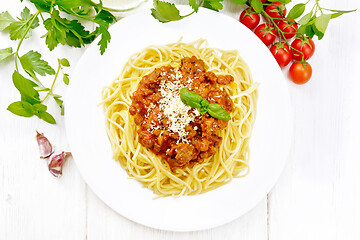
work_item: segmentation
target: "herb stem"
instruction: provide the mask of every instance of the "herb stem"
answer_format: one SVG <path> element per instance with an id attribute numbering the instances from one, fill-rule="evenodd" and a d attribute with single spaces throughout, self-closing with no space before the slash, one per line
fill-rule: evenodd
<path id="1" fill-rule="evenodd" d="M 38 12 L 26 21 L 25 24 L 27 24 L 31 19 L 31 21 L 27 28 L 26 28 L 24 33 L 19 42 L 16 50 L 14 54 L 14 58 L 16 70 L 17 71 L 19 72 L 18 65 L 17 61 L 19 60 L 19 50 L 22 43 L 25 38 L 25 37 L 30 29 L 35 19 L 36 19 L 40 12 L 38 10 Z"/>
<path id="2" fill-rule="evenodd" d="M 298 52 L 303 55 L 305 55 L 302 52 L 292 47 L 287 40 L 284 35 L 284 33 L 277 25 L 274 21 L 272 17 L 270 17 L 263 9 L 261 13 L 264 18 L 265 18 L 269 21 L 270 20 L 273 25 L 276 29 L 279 34 L 279 40 L 281 43 L 281 39 L 284 39 L 285 43 L 289 46 L 289 48 L 294 50 Z"/>
<path id="3" fill-rule="evenodd" d="M 58 61 L 58 68 L 53 81 L 50 89 L 47 94 L 41 102 L 42 103 L 47 99 L 49 95 L 52 95 L 52 91 L 58 76 L 61 68 L 61 64 L 59 58 Z"/>

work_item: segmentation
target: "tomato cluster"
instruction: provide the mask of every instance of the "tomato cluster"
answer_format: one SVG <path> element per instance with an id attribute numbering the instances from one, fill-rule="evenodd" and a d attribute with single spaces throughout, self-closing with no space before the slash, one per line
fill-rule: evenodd
<path id="1" fill-rule="evenodd" d="M 314 55 L 315 45 L 312 39 L 298 32 L 298 25 L 294 19 L 286 18 L 287 9 L 286 9 L 285 5 L 279 2 L 273 2 L 265 5 L 265 10 L 262 12 L 265 22 L 259 25 L 260 21 L 260 15 L 255 12 L 252 8 L 248 8 L 243 11 L 240 16 L 239 21 L 254 32 L 266 46 L 270 46 L 270 52 L 271 52 L 281 68 L 287 66 L 292 60 L 294 61 L 289 69 L 289 76 L 292 81 L 297 84 L 304 84 L 310 80 L 312 73 L 311 65 L 306 61 Z M 289 41 L 295 37 L 291 44 Z M 265 4 L 266 0 L 260 0 Z M 275 42 L 276 38 L 279 41 Z"/>

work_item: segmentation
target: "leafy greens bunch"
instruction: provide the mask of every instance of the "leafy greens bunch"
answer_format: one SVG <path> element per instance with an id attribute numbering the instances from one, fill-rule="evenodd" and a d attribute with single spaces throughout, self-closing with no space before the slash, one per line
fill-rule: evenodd
<path id="1" fill-rule="evenodd" d="M 15 70 L 12 76 L 13 83 L 20 93 L 22 100 L 11 103 L 7 109 L 14 114 L 25 117 L 30 117 L 35 115 L 49 123 L 55 124 L 56 122 L 52 115 L 47 112 L 47 106 L 43 103 L 50 95 L 59 106 L 63 116 L 64 110 L 62 96 L 53 93 L 53 88 L 60 72 L 65 67 L 71 66 L 66 58 L 58 59 L 58 65 L 56 71 L 44 60 L 39 52 L 31 50 L 24 54 L 20 54 L 20 48 L 24 40 L 30 38 L 34 29 L 40 26 L 40 21 L 46 30 L 44 36 L 46 44 L 51 51 L 60 44 L 78 48 L 90 43 L 100 34 L 100 40 L 98 44 L 100 48 L 100 53 L 103 54 L 111 37 L 108 31 L 109 25 L 116 21 L 115 17 L 102 6 L 102 2 L 96 4 L 89 0 L 29 0 L 36 7 L 37 11 L 33 14 L 26 6 L 22 11 L 19 17 L 15 18 L 10 15 L 8 11 L 0 13 L 0 31 L 8 33 L 11 40 L 18 41 L 17 49 L 8 48 L 0 49 L 0 62 L 12 56 L 15 63 Z M 39 78 L 48 75 L 55 75 L 50 88 L 44 86 Z M 96 29 L 90 32 L 78 21 L 81 19 L 92 22 L 96 24 Z M 68 74 L 63 72 L 63 82 L 67 85 L 69 82 Z M 21 74 L 20 67 L 27 75 Z M 70 16 L 71 20 L 63 16 Z"/>

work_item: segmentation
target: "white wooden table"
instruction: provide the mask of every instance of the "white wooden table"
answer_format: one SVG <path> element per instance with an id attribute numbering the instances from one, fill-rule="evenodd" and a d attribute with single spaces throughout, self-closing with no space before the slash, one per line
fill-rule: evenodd
<path id="1" fill-rule="evenodd" d="M 316 43 L 316 53 L 310 61 L 313 68 L 313 76 L 310 82 L 303 86 L 296 86 L 288 82 L 295 119 L 292 146 L 287 165 L 277 184 L 267 196 L 251 211 L 234 221 L 214 229 L 185 233 L 168 232 L 149 228 L 130 221 L 113 211 L 94 195 L 80 176 L 73 159 L 69 158 L 64 168 L 64 175 L 59 179 L 55 179 L 48 171 L 45 161 L 40 160 L 35 135 L 36 130 L 44 133 L 58 149 L 68 150 L 63 117 L 59 116 L 56 104 L 51 100 L 47 103 L 59 124 L 50 125 L 36 118 L 26 119 L 14 115 L 5 109 L 12 102 L 19 99 L 19 92 L 14 88 L 11 78 L 14 67 L 12 60 L 0 65 L 0 239 L 12 240 L 23 239 L 174 239 L 189 239 L 298 240 L 351 240 L 360 239 L 360 79 L 359 75 L 360 63 L 360 13 L 346 14 L 331 22 L 324 39 Z M 35 31 L 35 36 L 22 45 L 23 54 L 32 49 L 39 51 L 55 67 L 57 58 L 67 57 L 73 68 L 85 49 L 73 49 L 61 46 L 51 53 L 40 38 L 43 32 Z M 328 8 L 341 9 L 360 9 L 359 0 L 325 0 L 320 3 Z M 7 10 L 14 15 L 18 15 L 24 6 L 32 6 L 27 2 L 0 0 L 0 12 Z M 241 8 L 229 0 L 225 0 L 223 13 L 238 19 Z M 15 47 L 16 43 L 9 40 L 7 35 L 0 33 L 0 48 Z M 65 95 L 67 89 L 59 80 L 55 91 Z M 293 3 L 304 2 L 298 0 Z"/>

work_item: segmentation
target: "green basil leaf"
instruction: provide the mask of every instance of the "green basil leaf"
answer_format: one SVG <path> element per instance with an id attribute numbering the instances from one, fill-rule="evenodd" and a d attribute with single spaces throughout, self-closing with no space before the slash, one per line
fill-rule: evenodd
<path id="1" fill-rule="evenodd" d="M 298 18 L 304 13 L 305 9 L 305 7 L 306 5 L 302 3 L 298 3 L 300 4 L 296 4 L 289 12 L 287 16 L 287 18 L 294 19 Z"/>
<path id="2" fill-rule="evenodd" d="M 300 25 L 304 25 L 308 23 L 310 20 L 313 14 L 312 10 L 311 12 L 310 12 L 302 17 L 298 22 Z"/>
<path id="3" fill-rule="evenodd" d="M 313 38 L 314 34 L 315 34 L 313 30 L 311 25 L 303 25 L 299 27 L 298 32 L 301 33 L 302 33 L 311 38 Z"/>
<path id="4" fill-rule="evenodd" d="M 47 110 L 47 106 L 44 105 L 40 103 L 36 104 L 33 105 L 34 111 L 39 112 L 45 112 Z"/>
<path id="5" fill-rule="evenodd" d="M 14 114 L 25 117 L 30 117 L 34 115 L 33 111 L 29 110 L 30 108 L 31 110 L 31 104 L 27 102 L 23 101 L 18 101 L 10 104 L 7 109 L 8 110 Z"/>
<path id="6" fill-rule="evenodd" d="M 209 105 L 209 103 L 206 99 L 202 99 L 200 103 L 201 106 L 205 108 Z"/>
<path id="7" fill-rule="evenodd" d="M 254 10 L 256 13 L 261 13 L 261 12 L 263 9 L 263 5 L 261 1 L 262 0 L 251 0 L 251 6 Z"/>
<path id="8" fill-rule="evenodd" d="M 199 108 L 201 107 L 201 103 L 203 99 L 202 97 L 194 92 L 188 91 L 187 89 L 183 88 L 180 91 L 180 98 L 182 101 L 184 103 L 194 108 Z"/>
<path id="9" fill-rule="evenodd" d="M 324 14 L 320 15 L 317 19 L 316 17 L 315 23 L 316 29 L 322 33 L 325 33 L 326 29 L 331 18 L 331 14 Z"/>
<path id="10" fill-rule="evenodd" d="M 312 30 L 314 31 L 314 35 L 316 35 L 320 41 L 324 36 L 324 33 L 318 30 L 315 24 L 310 25 L 312 26 Z"/>
<path id="11" fill-rule="evenodd" d="M 284 4 L 287 4 L 291 2 L 293 0 L 267 0 L 270 2 L 280 2 Z"/>
<path id="12" fill-rule="evenodd" d="M 240 5 L 246 4 L 247 0 L 232 0 L 232 2 L 233 2 Z"/>
<path id="13" fill-rule="evenodd" d="M 56 124 L 56 122 L 52 115 L 47 112 L 43 111 L 35 113 L 39 118 L 51 124 Z"/>
<path id="14" fill-rule="evenodd" d="M 210 115 L 211 116 L 218 119 L 223 120 L 231 120 L 231 117 L 229 113 L 220 105 L 215 103 L 212 103 L 208 105 L 207 110 Z"/>

